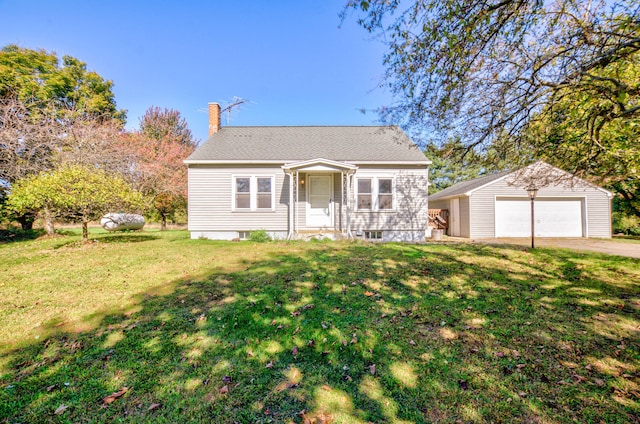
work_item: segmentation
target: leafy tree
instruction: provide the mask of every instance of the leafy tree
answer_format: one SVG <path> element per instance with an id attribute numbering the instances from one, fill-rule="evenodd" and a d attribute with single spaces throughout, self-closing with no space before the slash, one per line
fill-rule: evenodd
<path id="1" fill-rule="evenodd" d="M 447 142 L 440 146 L 434 143 L 427 144 L 425 154 L 432 162 L 429 168 L 430 175 L 429 176 L 430 182 L 429 193 L 433 194 L 459 182 L 476 178 L 499 169 L 482 155 L 475 152 L 468 152 L 462 142 L 458 138 Z"/>
<path id="2" fill-rule="evenodd" d="M 103 170 L 81 166 L 64 166 L 54 171 L 41 173 L 21 180 L 13 186 L 8 202 L 10 208 L 19 212 L 26 209 L 42 211 L 47 215 L 82 224 L 82 234 L 83 242 L 88 241 L 88 222 L 99 219 L 105 212 L 124 210 L 138 210 L 142 208 L 142 202 L 141 198 L 122 177 L 109 174 Z M 49 234 L 53 234 L 53 226 L 46 228 Z M 51 218 L 46 222 L 54 222 Z"/>
<path id="3" fill-rule="evenodd" d="M 93 137 L 90 143 L 74 144 L 88 139 L 76 137 L 80 128 L 122 127 L 125 117 L 125 112 L 116 108 L 111 81 L 106 81 L 96 73 L 87 71 L 86 64 L 70 56 L 64 56 L 61 64 L 55 54 L 40 50 L 34 50 L 8 45 L 0 50 L 0 181 L 9 187 L 21 179 L 41 172 L 53 170 L 61 162 L 89 164 L 96 157 L 93 153 L 102 152 L 102 159 L 95 163 L 114 162 L 113 149 L 105 149 L 104 145 L 113 146 L 113 140 Z M 24 214 L 15 217 L 26 230 L 33 224 L 34 214 L 24 209 Z"/>
<path id="4" fill-rule="evenodd" d="M 131 153 L 134 186 L 150 199 L 150 203 L 161 217 L 161 230 L 166 229 L 166 222 L 177 210 L 185 208 L 187 192 L 187 172 L 183 162 L 193 151 L 197 144 L 188 128 L 186 121 L 180 115 L 179 111 L 154 107 L 150 107 L 140 121 L 140 129 L 129 137 L 123 147 Z"/>
<path id="5" fill-rule="evenodd" d="M 96 72 L 88 71 L 85 63 L 73 57 L 66 55 L 60 61 L 55 53 L 42 50 L 34 50 L 20 47 L 16 45 L 7 45 L 0 50 L 0 99 L 16 99 L 27 105 L 31 113 L 36 114 L 43 110 L 49 111 L 54 110 L 58 116 L 81 115 L 107 120 L 115 118 L 124 122 L 126 115 L 125 111 L 117 109 L 112 88 L 114 82 L 104 79 Z"/>
<path id="6" fill-rule="evenodd" d="M 607 157 L 624 156 L 626 174 L 637 178 L 638 151 L 625 152 L 625 141 L 615 136 L 618 130 L 637 126 L 640 115 L 640 80 L 638 76 L 638 56 L 640 49 L 640 6 L 636 0 L 622 0 L 617 2 L 568 0 L 545 2 L 537 0 L 462 0 L 458 1 L 422 0 L 350 0 L 345 11 L 356 10 L 361 25 L 370 32 L 379 34 L 389 46 L 383 62 L 387 65 L 386 82 L 396 97 L 396 103 L 382 110 L 383 118 L 419 132 L 435 130 L 439 140 L 446 140 L 452 135 L 459 135 L 467 149 L 479 151 L 495 150 L 497 157 L 524 162 L 533 160 L 529 154 L 520 155 L 520 148 L 533 149 L 534 153 L 544 152 L 563 168 L 586 173 L 602 167 L 595 175 L 604 175 L 610 168 Z M 559 149 L 530 142 L 531 132 L 536 126 L 553 124 L 558 119 L 573 127 Z"/>
<path id="7" fill-rule="evenodd" d="M 181 116 L 179 111 L 166 108 L 162 109 L 156 106 L 151 106 L 139 120 L 139 131 L 145 136 L 152 140 L 156 140 L 169 139 L 178 144 L 189 146 L 195 145 L 193 134 L 189 128 L 185 119 Z"/>

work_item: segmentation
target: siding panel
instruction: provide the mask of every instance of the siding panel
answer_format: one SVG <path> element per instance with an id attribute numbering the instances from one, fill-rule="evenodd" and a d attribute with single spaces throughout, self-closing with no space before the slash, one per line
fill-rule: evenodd
<path id="1" fill-rule="evenodd" d="M 353 211 L 352 216 L 351 227 L 353 231 L 376 230 L 403 230 L 426 231 L 428 216 L 427 181 L 427 172 L 426 168 L 418 169 L 404 169 L 400 170 L 385 168 L 360 168 L 355 177 L 395 177 L 395 201 L 396 209 L 392 211 Z M 352 187 L 352 205 L 355 205 L 355 193 Z"/>
<path id="2" fill-rule="evenodd" d="M 287 231 L 288 223 L 288 213 L 289 185 L 288 178 L 279 167 L 225 167 L 221 166 L 213 167 L 191 165 L 188 169 L 189 208 L 188 213 L 188 227 L 190 231 L 242 231 L 262 229 L 273 231 Z M 261 212 L 254 211 L 248 212 L 232 211 L 232 176 L 237 174 L 252 175 L 273 175 L 275 179 L 275 211 Z"/>

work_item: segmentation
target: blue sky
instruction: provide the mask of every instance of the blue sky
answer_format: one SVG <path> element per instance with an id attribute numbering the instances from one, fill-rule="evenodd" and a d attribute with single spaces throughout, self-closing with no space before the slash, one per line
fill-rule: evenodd
<path id="1" fill-rule="evenodd" d="M 237 96 L 252 101 L 233 111 L 229 125 L 376 125 L 376 112 L 361 113 L 359 109 L 374 109 L 391 102 L 389 93 L 378 87 L 382 79 L 384 46 L 358 26 L 353 15 L 340 25 L 339 14 L 346 0 L 300 0 L 124 1 L 63 1 L 0 0 L 0 46 L 15 44 L 28 48 L 54 51 L 60 56 L 67 54 L 86 62 L 89 69 L 114 82 L 114 91 L 118 107 L 128 110 L 128 129 L 137 127 L 139 117 L 152 105 L 180 110 L 197 139 L 206 140 L 208 123 L 206 111 L 208 102 L 217 101 L 224 105 Z"/>

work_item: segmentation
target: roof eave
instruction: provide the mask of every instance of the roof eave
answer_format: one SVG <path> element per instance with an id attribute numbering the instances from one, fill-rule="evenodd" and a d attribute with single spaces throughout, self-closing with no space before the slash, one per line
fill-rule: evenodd
<path id="1" fill-rule="evenodd" d="M 294 162 L 298 162 L 298 160 L 240 160 L 236 159 L 230 160 L 208 159 L 187 159 L 182 162 L 187 165 L 200 164 L 277 164 L 281 165 Z M 355 165 L 393 165 L 416 166 L 428 166 L 433 162 L 426 160 L 428 161 L 346 161 L 349 163 Z M 339 162 L 338 160 L 333 162 Z"/>

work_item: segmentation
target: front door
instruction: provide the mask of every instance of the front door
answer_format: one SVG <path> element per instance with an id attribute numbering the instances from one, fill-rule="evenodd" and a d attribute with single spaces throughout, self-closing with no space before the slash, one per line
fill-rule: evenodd
<path id="1" fill-rule="evenodd" d="M 332 193 L 332 175 L 309 175 L 307 179 L 308 181 L 308 198 L 306 222 L 307 227 L 314 228 L 333 228 Z"/>

